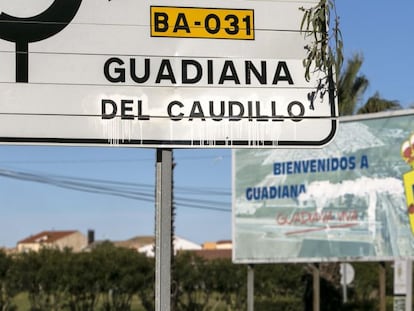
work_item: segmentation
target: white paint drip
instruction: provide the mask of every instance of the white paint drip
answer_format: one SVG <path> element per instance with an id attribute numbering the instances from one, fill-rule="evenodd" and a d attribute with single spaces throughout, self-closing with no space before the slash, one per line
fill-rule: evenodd
<path id="1" fill-rule="evenodd" d="M 104 122 L 102 123 L 103 127 L 103 136 L 107 139 L 109 144 L 114 145 L 118 145 L 125 142 L 131 141 L 133 134 L 133 128 L 134 126 L 131 120 L 123 120 L 118 117 L 110 120 L 103 120 Z"/>

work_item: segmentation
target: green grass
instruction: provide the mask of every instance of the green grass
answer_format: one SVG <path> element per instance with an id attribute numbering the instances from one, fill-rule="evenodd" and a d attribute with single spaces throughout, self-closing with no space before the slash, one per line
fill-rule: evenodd
<path id="1" fill-rule="evenodd" d="M 17 311 L 26 311 L 30 310 L 30 305 L 28 295 L 27 293 L 19 293 L 18 295 L 13 298 L 13 304 L 17 307 Z M 145 310 L 142 306 L 140 300 L 137 295 L 134 295 L 131 305 L 131 311 L 145 311 Z M 96 310 L 100 310 L 101 303 L 99 300 L 98 303 Z"/>
<path id="2" fill-rule="evenodd" d="M 255 311 L 262 311 L 273 310 L 277 311 L 281 310 L 286 311 L 295 311 L 303 309 L 301 301 L 291 297 L 279 297 L 276 299 L 255 299 Z M 26 311 L 31 310 L 27 293 L 21 293 L 14 297 L 13 302 L 17 307 L 17 311 Z M 368 303 L 360 303 L 356 305 L 349 304 L 349 307 L 354 311 L 366 311 L 377 310 L 377 301 L 372 301 Z M 223 311 L 227 309 L 224 303 L 214 299 L 214 296 L 210 303 L 213 311 Z M 132 299 L 131 311 L 145 311 L 141 304 L 140 300 L 136 294 Z M 386 311 L 393 311 L 393 297 L 387 296 L 387 304 Z M 101 303 L 100 305 L 99 301 L 96 310 L 100 310 Z"/>

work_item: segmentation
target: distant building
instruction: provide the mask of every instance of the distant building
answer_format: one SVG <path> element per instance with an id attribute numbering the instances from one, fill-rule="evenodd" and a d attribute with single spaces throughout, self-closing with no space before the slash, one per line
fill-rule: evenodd
<path id="1" fill-rule="evenodd" d="M 202 244 L 202 249 L 207 250 L 212 250 L 216 249 L 216 242 L 206 242 Z"/>
<path id="2" fill-rule="evenodd" d="M 139 252 L 144 254 L 148 257 L 155 257 L 155 237 L 145 236 L 147 237 L 136 237 L 132 239 L 122 242 L 116 242 L 115 245 L 120 246 L 124 246 L 124 247 L 128 245 L 127 241 L 129 241 L 130 245 L 135 245 L 130 248 L 135 248 Z M 176 236 L 174 239 L 174 255 L 179 251 L 184 250 L 199 250 L 202 248 L 200 245 L 185 239 Z M 145 245 L 144 242 L 148 242 Z M 130 242 L 136 242 L 135 243 Z M 123 245 L 120 244 L 123 243 Z"/>
<path id="3" fill-rule="evenodd" d="M 203 243 L 203 246 L 201 250 L 197 250 L 192 252 L 194 254 L 202 258 L 207 260 L 222 259 L 231 259 L 232 257 L 232 241 L 230 240 L 219 240 L 221 241 L 211 242 L 207 242 Z"/>
<path id="4" fill-rule="evenodd" d="M 148 245 L 153 245 L 155 242 L 155 237 L 153 236 L 137 236 L 124 241 L 114 241 L 113 243 L 115 246 L 129 248 L 134 249 L 138 251 L 141 248 Z"/>
<path id="5" fill-rule="evenodd" d="M 75 252 L 78 252 L 85 248 L 87 244 L 87 237 L 79 231 L 71 230 L 73 231 L 56 231 L 44 231 L 37 234 L 29 237 L 22 240 L 17 243 L 17 252 L 25 252 L 32 251 L 37 252 L 43 248 L 53 248 L 62 250 L 68 248 Z"/>
<path id="6" fill-rule="evenodd" d="M 207 242 L 203 243 L 203 247 L 201 247 L 205 250 L 225 249 L 232 249 L 232 240 L 219 240 L 221 241 L 211 242 Z"/>
<path id="7" fill-rule="evenodd" d="M 216 244 L 216 249 L 220 250 L 224 250 L 224 249 L 228 250 L 230 249 L 231 251 L 232 247 L 232 240 L 220 240 L 222 241 L 217 241 Z"/>

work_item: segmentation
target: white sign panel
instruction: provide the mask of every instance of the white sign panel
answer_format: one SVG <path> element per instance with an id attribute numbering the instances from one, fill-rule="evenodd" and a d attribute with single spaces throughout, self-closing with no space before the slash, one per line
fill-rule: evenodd
<path id="1" fill-rule="evenodd" d="M 395 260 L 394 263 L 394 311 L 407 311 L 412 310 L 412 260 Z"/>
<path id="2" fill-rule="evenodd" d="M 407 279 L 408 275 L 407 270 L 407 261 L 405 260 L 397 260 L 395 261 L 394 262 L 394 294 L 397 295 L 406 295 L 407 293 Z"/>
<path id="3" fill-rule="evenodd" d="M 317 1 L 298 2 L 222 1 L 159 1 L 45 0 L 29 1 L 1 0 L 0 8 L 0 143 L 15 143 L 122 144 L 137 146 L 176 147 L 232 147 L 323 146 L 333 138 L 337 127 L 335 102 L 322 74 L 315 74 L 310 81 L 305 81 L 302 61 L 306 54 L 304 36 L 299 30 L 303 12 L 298 8 L 313 6 Z"/>

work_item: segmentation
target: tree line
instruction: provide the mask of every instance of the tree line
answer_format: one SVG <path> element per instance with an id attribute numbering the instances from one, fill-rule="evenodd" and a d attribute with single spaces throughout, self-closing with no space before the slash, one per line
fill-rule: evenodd
<path id="1" fill-rule="evenodd" d="M 100 245 L 88 252 L 76 253 L 69 250 L 43 249 L 38 252 L 32 252 L 10 255 L 0 252 L 0 310 L 5 311 L 27 310 L 34 311 L 103 311 L 154 310 L 155 263 L 153 258 L 148 258 L 134 250 L 116 247 L 108 242 Z M 172 280 L 171 309 L 175 311 L 246 310 L 247 286 L 247 265 L 232 264 L 230 259 L 207 260 L 196 256 L 191 252 L 181 252 L 173 259 Z M 255 310 L 269 310 L 298 311 L 305 310 L 312 302 L 312 277 L 307 264 L 268 264 L 255 266 Z M 321 278 L 321 310 L 376 310 L 378 301 L 378 268 L 376 263 L 355 263 L 356 278 L 349 290 L 347 304 L 342 303 L 342 289 L 329 279 Z M 392 295 L 392 270 L 388 264 L 387 293 Z M 27 297 L 28 308 L 23 308 L 15 298 L 23 294 Z"/>
<path id="2" fill-rule="evenodd" d="M 48 249 L 44 248 L 38 252 L 29 252 L 8 256 L 0 252 L 0 310 L 4 311 L 11 310 L 19 310 L 18 306 L 13 303 L 13 298 L 23 292 L 27 294 L 31 311 L 47 311 L 67 310 L 80 311 L 97 310 L 99 300 L 99 310 L 129 310 L 133 295 L 137 294 L 146 297 L 146 291 L 152 288 L 153 280 L 153 265 L 149 259 L 135 251 L 124 248 L 115 248 L 111 243 L 106 243 L 89 252 L 75 253 L 69 250 Z"/>

